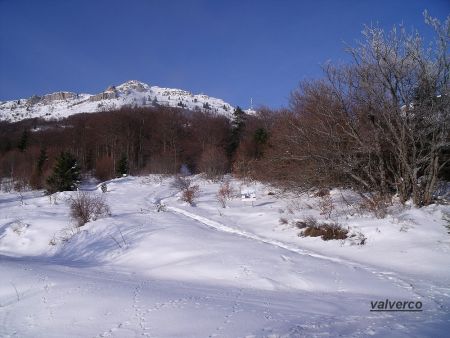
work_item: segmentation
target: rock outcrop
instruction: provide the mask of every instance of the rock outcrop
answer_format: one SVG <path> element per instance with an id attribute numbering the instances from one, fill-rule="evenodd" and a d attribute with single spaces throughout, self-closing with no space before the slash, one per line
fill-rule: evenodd
<path id="1" fill-rule="evenodd" d="M 68 100 L 73 99 L 77 97 L 77 94 L 72 92 L 56 92 L 54 93 L 45 95 L 42 97 L 42 101 L 45 103 L 49 103 L 60 100 Z"/>
<path id="2" fill-rule="evenodd" d="M 109 86 L 104 92 L 94 95 L 89 98 L 89 101 L 94 102 L 103 100 L 108 99 L 113 99 L 117 97 L 118 97 L 117 91 L 115 87 L 116 86 Z"/>

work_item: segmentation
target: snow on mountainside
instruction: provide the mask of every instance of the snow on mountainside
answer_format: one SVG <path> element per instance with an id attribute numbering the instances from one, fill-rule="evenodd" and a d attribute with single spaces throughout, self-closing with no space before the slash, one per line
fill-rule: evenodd
<path id="1" fill-rule="evenodd" d="M 185 90 L 158 87 L 149 85 L 139 81 L 131 80 L 117 86 L 110 86 L 105 91 L 95 95 L 87 94 L 79 94 L 71 92 L 58 92 L 41 96 L 33 96 L 27 99 L 23 99 L 0 102 L 0 121 L 16 122 L 28 118 L 58 119 L 79 113 L 99 112 L 112 110 L 127 106 L 149 107 L 162 106 L 175 107 L 214 113 L 231 117 L 234 107 L 220 99 L 201 94 L 195 95 Z"/>

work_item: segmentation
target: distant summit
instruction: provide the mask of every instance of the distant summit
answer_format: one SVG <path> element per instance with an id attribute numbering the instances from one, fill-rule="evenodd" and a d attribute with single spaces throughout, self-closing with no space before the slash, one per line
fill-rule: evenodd
<path id="1" fill-rule="evenodd" d="M 159 106 L 174 107 L 197 111 L 208 112 L 231 117 L 234 107 L 220 99 L 201 94 L 195 94 L 179 89 L 163 88 L 156 86 L 152 86 L 136 80 L 131 80 L 116 86 L 110 86 L 103 92 L 96 94 L 81 94 L 63 91 L 39 96 L 33 96 L 27 99 L 22 99 L 0 102 L 0 121 L 16 122 L 27 118 L 43 118 L 47 120 L 60 119 L 74 114 L 107 111 L 128 107 L 155 107 Z"/>

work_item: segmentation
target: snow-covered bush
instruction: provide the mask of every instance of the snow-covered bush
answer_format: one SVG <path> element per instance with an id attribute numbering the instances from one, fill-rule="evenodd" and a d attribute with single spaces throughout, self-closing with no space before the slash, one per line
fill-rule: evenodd
<path id="1" fill-rule="evenodd" d="M 75 196 L 69 199 L 70 207 L 70 215 L 72 219 L 76 222 L 78 227 L 80 227 L 90 221 L 94 221 L 100 218 L 112 215 L 110 209 L 102 195 L 93 194 L 86 192 L 78 192 Z"/>

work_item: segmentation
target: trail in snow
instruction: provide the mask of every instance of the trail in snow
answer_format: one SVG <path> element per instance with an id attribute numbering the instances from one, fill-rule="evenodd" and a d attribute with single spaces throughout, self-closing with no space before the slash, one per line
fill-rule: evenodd
<path id="1" fill-rule="evenodd" d="M 371 272 L 379 277 L 389 281 L 400 287 L 411 291 L 416 296 L 421 298 L 423 296 L 416 292 L 413 285 L 401 279 L 392 272 L 381 272 L 371 267 L 347 260 L 322 255 L 303 249 L 298 248 L 288 244 L 275 240 L 262 237 L 252 233 L 247 232 L 243 230 L 233 228 L 212 220 L 195 214 L 182 209 L 171 206 L 166 206 L 167 210 L 171 211 L 197 221 L 214 229 L 223 232 L 233 234 L 283 249 L 300 255 L 312 257 L 340 264 L 346 265 L 354 269 L 358 268 Z"/>

